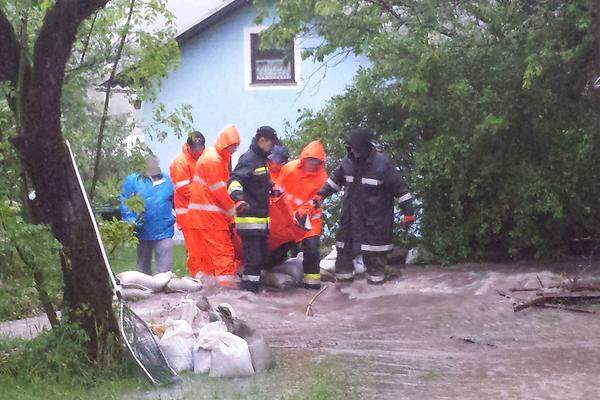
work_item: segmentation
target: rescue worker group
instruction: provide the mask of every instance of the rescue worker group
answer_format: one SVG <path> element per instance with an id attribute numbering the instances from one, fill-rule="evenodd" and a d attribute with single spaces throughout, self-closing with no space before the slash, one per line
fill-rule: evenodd
<path id="1" fill-rule="evenodd" d="M 240 135 L 235 125 L 230 125 L 220 132 L 213 146 L 205 147 L 205 138 L 201 132 L 192 132 L 166 175 L 161 171 L 156 156 L 147 157 L 145 173 L 130 174 L 125 180 L 121 196 L 121 218 L 133 224 L 138 238 L 137 269 L 150 274 L 152 256 L 155 252 L 158 273 L 171 269 L 174 226 L 175 220 L 182 233 L 187 254 L 187 269 L 191 277 L 202 279 L 212 276 L 220 286 L 256 292 L 261 288 L 261 270 L 272 268 L 285 260 L 290 252 L 303 251 L 303 282 L 306 289 L 319 289 L 321 284 L 319 247 L 323 226 L 322 208 L 324 200 L 335 193 L 342 192 L 341 213 L 335 240 L 336 249 L 335 276 L 339 282 L 352 282 L 355 277 L 353 259 L 362 254 L 367 282 L 378 285 L 385 281 L 384 271 L 388 253 L 392 250 L 395 204 L 402 210 L 402 225 L 409 227 L 414 221 L 412 197 L 397 169 L 384 153 L 374 147 L 372 131 L 362 127 L 348 129 L 344 143 L 348 153 L 328 177 L 326 170 L 326 155 L 322 143 L 317 140 L 310 142 L 295 160 L 289 161 L 288 149 L 281 144 L 274 129 L 267 125 L 258 128 L 250 146 L 232 170 L 232 156 L 240 146 Z M 127 207 L 127 199 L 138 194 L 144 201 L 145 211 L 139 216 Z"/>

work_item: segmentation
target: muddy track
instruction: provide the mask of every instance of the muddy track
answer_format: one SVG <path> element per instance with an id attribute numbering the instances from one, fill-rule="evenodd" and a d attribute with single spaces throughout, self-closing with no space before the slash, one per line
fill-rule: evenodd
<path id="1" fill-rule="evenodd" d="M 300 289 L 284 293 L 266 292 L 255 294 L 209 289 L 204 291 L 213 303 L 228 301 L 247 320 L 262 331 L 276 350 L 281 369 L 275 382 L 268 376 L 247 383 L 265 388 L 262 393 L 276 392 L 281 395 L 281 386 L 291 390 L 302 385 L 302 376 L 324 361 L 331 362 L 340 377 L 336 385 L 342 385 L 347 399 L 600 399 L 598 379 L 600 375 L 600 315 L 577 314 L 562 310 L 532 309 L 517 313 L 513 312 L 510 301 L 497 295 L 496 290 L 526 285 L 538 286 L 536 274 L 548 285 L 562 280 L 561 272 L 573 270 L 572 264 L 552 265 L 513 264 L 509 265 L 464 265 L 450 268 L 432 267 L 406 269 L 400 280 L 375 287 L 359 281 L 348 287 L 331 286 L 315 303 L 313 317 L 304 316 L 306 304 L 315 293 Z M 162 294 L 132 305 L 135 311 L 148 318 L 157 318 L 156 309 L 162 305 L 176 302 L 183 296 Z M 192 379 L 187 379 L 172 398 L 202 398 Z M 600 276 L 600 270 L 597 266 L 586 271 L 587 280 Z M 243 393 L 245 385 L 236 381 L 234 393 Z M 142 398 L 159 398 L 157 393 L 147 393 Z"/>

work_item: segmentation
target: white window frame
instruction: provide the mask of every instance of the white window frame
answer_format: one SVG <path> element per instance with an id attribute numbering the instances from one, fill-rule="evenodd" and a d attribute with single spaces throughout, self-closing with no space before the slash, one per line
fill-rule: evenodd
<path id="1" fill-rule="evenodd" d="M 297 37 L 294 40 L 294 77 L 295 83 L 275 84 L 252 84 L 251 51 L 251 34 L 256 34 L 268 28 L 268 26 L 252 26 L 244 29 L 243 33 L 244 37 L 244 55 L 243 59 L 244 65 L 244 72 L 245 78 L 244 80 L 245 90 L 291 90 L 296 91 L 300 89 L 301 85 L 301 66 L 302 62 L 301 55 L 300 42 Z"/>

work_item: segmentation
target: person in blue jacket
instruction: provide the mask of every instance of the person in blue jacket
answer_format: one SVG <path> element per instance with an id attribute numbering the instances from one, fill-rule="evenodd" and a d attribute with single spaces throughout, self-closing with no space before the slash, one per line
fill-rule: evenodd
<path id="1" fill-rule="evenodd" d="M 173 200 L 174 188 L 169 176 L 161 171 L 158 158 L 152 154 L 146 160 L 146 173 L 133 173 L 126 177 L 124 181 L 120 198 L 120 207 L 122 219 L 132 224 L 135 228 L 136 235 L 138 239 L 137 256 L 137 270 L 147 274 L 151 274 L 152 253 L 156 254 L 157 272 L 166 272 L 172 270 L 172 253 L 175 217 L 173 210 Z M 144 202 L 145 209 L 141 215 L 137 215 L 126 206 L 126 200 L 135 195 L 139 195 Z"/>

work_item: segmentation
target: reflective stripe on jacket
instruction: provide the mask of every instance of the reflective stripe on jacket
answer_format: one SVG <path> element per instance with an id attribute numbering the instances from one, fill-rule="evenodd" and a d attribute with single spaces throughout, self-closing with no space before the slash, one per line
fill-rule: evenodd
<path id="1" fill-rule="evenodd" d="M 287 201 L 292 205 L 293 209 L 301 215 L 307 215 L 310 220 L 311 229 L 301 238 L 298 241 L 308 237 L 316 236 L 320 236 L 322 231 L 322 210 L 319 208 L 315 209 L 312 204 L 312 199 L 314 199 L 319 189 L 324 185 L 327 180 L 328 176 L 325 170 L 326 155 L 323 147 L 320 141 L 316 140 L 308 144 L 302 151 L 298 159 L 292 161 L 283 166 L 278 182 L 285 194 Z M 314 158 L 319 159 L 322 163 L 318 170 L 311 172 L 303 171 L 302 166 L 307 158 Z"/>
<path id="2" fill-rule="evenodd" d="M 248 203 L 249 209 L 240 214 L 235 216 L 236 229 L 239 235 L 267 235 L 269 222 L 269 201 L 270 191 L 273 185 L 271 181 L 267 164 L 267 159 L 268 153 L 264 151 L 259 147 L 254 139 L 248 151 L 241 156 L 235 168 L 232 173 L 228 188 L 231 197 L 235 202 L 243 200 Z"/>
<path id="3" fill-rule="evenodd" d="M 205 150 L 196 163 L 192 185 L 191 197 L 188 206 L 190 228 L 195 229 L 222 230 L 228 230 L 233 216 L 234 204 L 227 192 L 226 182 L 229 178 L 229 166 L 231 159 L 231 154 L 224 149 L 233 145 L 239 145 L 240 139 L 237 129 L 234 125 L 230 125 L 220 133 L 214 145 Z"/>
<path id="4" fill-rule="evenodd" d="M 342 248 L 351 247 L 352 252 L 357 253 L 366 251 L 375 252 L 382 252 L 392 250 L 393 242 L 394 206 L 398 203 L 405 214 L 413 215 L 412 202 L 412 197 L 398 170 L 384 154 L 372 148 L 366 159 L 356 159 L 350 155 L 345 157 L 331 175 L 324 186 L 319 192 L 321 196 L 326 197 L 343 189 L 342 208 L 338 232 L 336 236 L 336 246 Z"/>
<path id="5" fill-rule="evenodd" d="M 179 229 L 184 229 L 188 227 L 189 223 L 187 222 L 189 213 L 188 206 L 192 190 L 192 182 L 197 160 L 193 158 L 189 150 L 188 143 L 183 145 L 182 152 L 174 160 L 170 167 L 170 176 L 174 186 L 174 208 Z"/>

